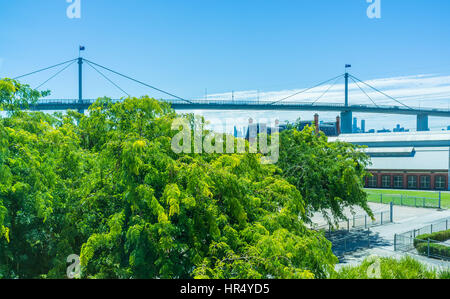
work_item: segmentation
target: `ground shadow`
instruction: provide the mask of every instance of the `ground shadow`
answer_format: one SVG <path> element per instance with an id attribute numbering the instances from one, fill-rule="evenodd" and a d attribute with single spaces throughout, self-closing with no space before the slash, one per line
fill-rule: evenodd
<path id="1" fill-rule="evenodd" d="M 339 231 L 334 231 L 325 233 L 326 238 L 331 241 L 332 245 L 332 250 L 334 254 L 338 257 L 340 261 L 344 260 L 345 255 L 351 254 L 353 255 L 359 251 L 371 248 L 378 247 L 389 246 L 391 245 L 389 241 L 380 237 L 378 233 L 375 233 L 369 230 L 343 230 Z"/>

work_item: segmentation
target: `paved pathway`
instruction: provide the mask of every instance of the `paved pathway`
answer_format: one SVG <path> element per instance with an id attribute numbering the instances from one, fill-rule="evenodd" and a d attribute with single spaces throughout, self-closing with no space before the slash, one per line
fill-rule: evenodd
<path id="1" fill-rule="evenodd" d="M 429 209 L 406 207 L 394 206 L 394 222 L 383 226 L 372 227 L 371 230 L 381 242 L 377 242 L 374 248 L 363 250 L 346 255 L 337 268 L 347 265 L 354 265 L 358 264 L 367 257 L 374 254 L 378 256 L 400 258 L 406 255 L 404 252 L 394 252 L 394 235 L 421 228 L 448 218 L 450 219 L 450 210 L 445 210 Z M 444 269 L 450 269 L 450 262 L 446 262 L 415 255 L 410 255 L 433 268 Z M 388 210 L 390 205 L 371 203 L 369 205 L 374 212 Z M 323 217 L 318 214 L 313 217 L 315 223 L 323 223 Z M 357 214 L 362 214 L 361 209 L 356 209 Z M 347 210 L 346 215 L 351 216 L 351 211 Z"/>

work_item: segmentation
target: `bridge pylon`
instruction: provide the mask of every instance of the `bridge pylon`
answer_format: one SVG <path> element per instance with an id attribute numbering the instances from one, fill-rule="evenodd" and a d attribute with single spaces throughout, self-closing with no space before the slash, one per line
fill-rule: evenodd
<path id="1" fill-rule="evenodd" d="M 344 134 L 349 134 L 353 133 L 353 129 L 352 124 L 353 114 L 351 110 L 347 110 L 349 111 L 345 111 L 341 112 L 341 132 Z M 345 74 L 345 107 L 349 107 L 349 93 L 348 84 L 349 74 L 347 71 Z"/>
<path id="2" fill-rule="evenodd" d="M 429 115 L 427 114 L 418 114 L 417 117 L 417 131 L 429 131 Z"/>
<path id="3" fill-rule="evenodd" d="M 80 57 L 78 59 L 78 80 L 79 90 L 78 88 L 79 93 L 78 102 L 79 106 L 78 111 L 79 113 L 84 114 L 84 110 L 82 107 L 83 102 L 82 87 L 82 73 L 83 59 L 84 58 Z"/>

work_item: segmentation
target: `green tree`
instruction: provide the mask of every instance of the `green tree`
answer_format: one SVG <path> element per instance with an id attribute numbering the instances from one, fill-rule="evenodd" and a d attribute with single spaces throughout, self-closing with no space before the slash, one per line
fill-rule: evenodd
<path id="1" fill-rule="evenodd" d="M 368 214 L 373 215 L 367 203 L 367 196 L 363 189 L 365 178 L 369 174 L 366 170 L 370 160 L 367 155 L 359 150 L 357 146 L 347 143 L 339 142 L 329 143 L 327 138 L 323 133 L 315 134 L 313 127 L 307 126 L 303 131 L 299 131 L 292 127 L 280 133 L 280 156 L 278 165 L 283 171 L 283 177 L 300 191 L 305 201 L 306 214 L 309 216 L 320 211 L 330 224 L 345 218 L 344 209 L 358 206 L 364 209 Z"/>
<path id="2" fill-rule="evenodd" d="M 83 278 L 325 278 L 332 274 L 337 260 L 331 251 L 331 245 L 321 233 L 308 229 L 304 223 L 313 211 L 331 209 L 336 217 L 344 206 L 359 205 L 365 207 L 361 179 L 365 174 L 366 158 L 350 144 L 328 144 L 324 136 L 315 136 L 312 131 L 288 131 L 281 134 L 280 164 L 276 165 L 262 165 L 257 154 L 175 154 L 170 147 L 176 132 L 171 129 L 173 120 L 179 117 L 168 104 L 147 97 L 126 99 L 118 104 L 104 97 L 95 102 L 86 116 L 71 110 L 64 114 L 29 113 L 19 110 L 43 95 L 13 80 L 0 81 L 3 108 L 14 112 L 0 119 L 0 278 L 64 278 L 66 274 L 66 257 L 72 254 L 80 254 Z M 185 115 L 191 126 L 199 126 L 205 120 Z"/>
<path id="3" fill-rule="evenodd" d="M 5 110 L 10 112 L 19 111 L 22 109 L 27 109 L 32 104 L 36 102 L 39 98 L 44 97 L 49 95 L 51 93 L 48 91 L 44 91 L 40 92 L 29 87 L 29 85 L 19 83 L 18 81 L 11 79 L 5 78 L 0 80 L 0 111 Z"/>
<path id="4" fill-rule="evenodd" d="M 260 165 L 258 155 L 175 155 L 171 150 L 171 137 L 176 133 L 170 130 L 171 121 L 176 115 L 165 105 L 149 98 L 131 99 L 112 105 L 100 102 L 90 108 L 90 117 L 83 118 L 79 126 L 87 146 L 98 149 L 99 168 L 85 182 L 92 188 L 82 197 L 90 199 L 84 202 L 83 219 L 79 219 L 78 227 L 94 228 L 81 251 L 81 260 L 84 277 L 114 278 L 210 278 L 325 277 L 333 268 L 336 259 L 331 252 L 331 245 L 321 234 L 306 229 L 299 216 L 304 214 L 304 202 L 299 192 L 278 175 L 279 171 L 276 167 Z M 98 131 L 90 130 L 95 123 Z"/>

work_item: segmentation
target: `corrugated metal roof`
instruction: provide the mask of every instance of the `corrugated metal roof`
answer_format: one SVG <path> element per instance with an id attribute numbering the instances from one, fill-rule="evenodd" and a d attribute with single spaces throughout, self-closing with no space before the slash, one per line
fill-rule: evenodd
<path id="1" fill-rule="evenodd" d="M 372 165 L 367 168 L 370 170 L 418 170 L 431 171 L 429 170 L 449 171 L 450 159 L 450 152 L 449 148 L 435 148 L 417 149 L 416 147 L 414 155 L 399 157 L 371 157 Z"/>
<path id="2" fill-rule="evenodd" d="M 412 156 L 416 153 L 414 147 L 390 147 L 386 148 L 366 148 L 361 150 L 372 157 L 397 157 Z"/>
<path id="3" fill-rule="evenodd" d="M 391 133 L 363 134 L 344 134 L 337 137 L 330 137 L 329 142 L 341 141 L 361 145 L 367 145 L 370 147 L 406 147 L 439 146 L 450 146 L 450 131 L 443 131 L 439 132 L 413 132 Z"/>

